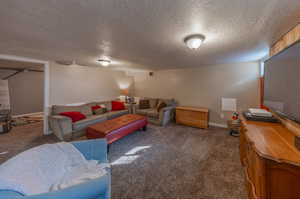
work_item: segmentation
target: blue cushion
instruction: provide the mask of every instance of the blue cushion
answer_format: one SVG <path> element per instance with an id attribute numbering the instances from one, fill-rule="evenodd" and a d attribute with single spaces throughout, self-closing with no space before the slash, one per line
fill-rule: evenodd
<path id="1" fill-rule="evenodd" d="M 18 199 L 23 198 L 25 197 L 21 194 L 17 192 L 13 191 L 4 190 L 0 190 L 0 198 L 3 199 L 1 198 L 6 199 Z"/>

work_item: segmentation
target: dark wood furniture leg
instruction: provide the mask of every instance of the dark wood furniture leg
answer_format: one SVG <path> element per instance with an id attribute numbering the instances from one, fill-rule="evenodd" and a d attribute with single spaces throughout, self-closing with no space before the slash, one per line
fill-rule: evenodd
<path id="1" fill-rule="evenodd" d="M 148 130 L 147 129 L 147 125 L 146 125 L 141 129 L 144 131 Z"/>

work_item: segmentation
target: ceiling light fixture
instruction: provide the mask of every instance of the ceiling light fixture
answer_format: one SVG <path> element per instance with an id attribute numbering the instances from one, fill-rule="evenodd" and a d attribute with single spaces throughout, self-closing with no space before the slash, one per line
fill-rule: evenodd
<path id="1" fill-rule="evenodd" d="M 107 67 L 109 64 L 110 66 L 111 61 L 107 59 L 101 59 L 97 60 L 102 66 Z"/>
<path id="2" fill-rule="evenodd" d="M 200 34 L 193 34 L 195 35 L 190 35 L 184 38 L 184 41 L 188 48 L 193 49 L 198 49 L 204 41 L 205 40 L 205 36 Z"/>

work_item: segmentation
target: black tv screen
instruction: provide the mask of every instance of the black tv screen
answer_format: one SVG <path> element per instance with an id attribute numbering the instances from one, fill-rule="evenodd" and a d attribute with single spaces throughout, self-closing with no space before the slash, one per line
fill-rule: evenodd
<path id="1" fill-rule="evenodd" d="M 264 62 L 264 105 L 273 111 L 278 113 L 300 124 L 300 41 L 280 53 L 272 57 Z"/>

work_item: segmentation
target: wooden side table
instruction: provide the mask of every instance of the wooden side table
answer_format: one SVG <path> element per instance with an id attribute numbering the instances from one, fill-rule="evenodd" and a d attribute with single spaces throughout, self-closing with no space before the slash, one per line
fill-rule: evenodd
<path id="1" fill-rule="evenodd" d="M 205 108 L 188 107 L 180 106 L 178 107 L 176 107 L 176 123 L 194 127 L 203 128 L 208 128 L 208 122 L 209 110 Z"/>

